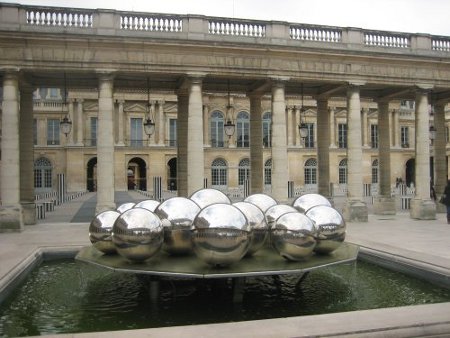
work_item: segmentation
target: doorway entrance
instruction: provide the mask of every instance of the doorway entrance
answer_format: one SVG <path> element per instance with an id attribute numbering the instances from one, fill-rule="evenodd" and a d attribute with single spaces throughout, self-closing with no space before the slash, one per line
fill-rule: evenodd
<path id="1" fill-rule="evenodd" d="M 146 174 L 146 164 L 144 160 L 138 157 L 136 157 L 131 159 L 128 163 L 127 172 L 127 180 L 128 190 L 140 190 L 147 191 Z"/>

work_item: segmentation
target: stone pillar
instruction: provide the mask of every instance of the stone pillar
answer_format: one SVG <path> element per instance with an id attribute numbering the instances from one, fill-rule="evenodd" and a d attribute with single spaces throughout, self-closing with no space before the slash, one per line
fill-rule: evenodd
<path id="1" fill-rule="evenodd" d="M 285 101 L 285 83 L 281 80 L 275 80 L 272 85 L 272 146 L 271 150 L 272 156 L 272 197 L 280 203 L 285 203 L 288 199 L 288 179 L 289 181 L 288 168 L 287 143 L 285 129 L 286 131 L 286 119 L 285 110 L 286 106 Z"/>
<path id="2" fill-rule="evenodd" d="M 330 107 L 329 112 L 330 116 L 329 118 L 330 124 L 329 122 L 330 141 L 330 148 L 336 148 L 336 139 L 335 115 L 335 109 L 334 107 Z"/>
<path id="3" fill-rule="evenodd" d="M 415 109 L 415 195 L 411 202 L 410 217 L 416 219 L 436 219 L 436 205 L 430 198 L 430 150 L 429 127 L 428 100 L 428 90 L 432 88 L 419 88 L 416 90 Z"/>
<path id="4" fill-rule="evenodd" d="M 347 199 L 343 209 L 343 216 L 347 221 L 368 222 L 368 211 L 367 206 L 363 200 L 362 160 L 361 129 L 361 115 L 360 92 L 360 84 L 350 84 L 347 90 L 347 115 L 348 137 L 348 146 L 347 150 L 348 170 Z"/>
<path id="5" fill-rule="evenodd" d="M 188 126 L 188 107 L 189 101 L 188 92 L 185 87 L 178 91 L 177 100 L 178 107 L 177 110 L 178 111 L 177 118 L 177 182 L 178 196 L 189 197 L 187 183 L 187 164 L 188 156 L 187 158 Z"/>
<path id="6" fill-rule="evenodd" d="M 117 146 L 124 146 L 124 129 L 123 127 L 125 122 L 124 121 L 124 100 L 118 100 L 118 128 Z"/>
<path id="7" fill-rule="evenodd" d="M 329 199 L 332 199 L 330 188 L 330 167 L 329 162 L 330 150 L 330 133 L 325 132 L 330 129 L 330 114 L 328 110 L 328 99 L 322 98 L 317 99 L 317 129 L 321 136 L 317 138 L 317 147 L 318 169 L 318 193 Z"/>
<path id="8" fill-rule="evenodd" d="M 97 199 L 96 214 L 103 211 L 115 209 L 114 196 L 115 190 L 114 179 L 115 181 L 114 164 L 114 124 L 113 83 L 113 74 L 101 74 L 99 77 L 99 103 L 97 139 Z"/>
<path id="9" fill-rule="evenodd" d="M 292 127 L 293 123 L 293 116 L 296 116 L 293 114 L 293 110 L 294 110 L 292 106 L 287 106 L 286 109 L 286 121 L 289 123 L 286 123 L 287 141 L 287 143 L 288 147 L 292 147 L 294 143 L 295 132 L 294 131 Z"/>
<path id="10" fill-rule="evenodd" d="M 362 117 L 362 133 L 363 147 L 365 148 L 369 148 L 368 139 L 368 114 L 367 109 L 363 109 L 365 108 L 361 109 Z"/>
<path id="11" fill-rule="evenodd" d="M 68 116 L 69 120 L 73 122 L 75 121 L 74 116 L 74 100 L 72 99 L 68 99 Z M 66 134 L 65 140 L 66 144 L 72 146 L 74 145 L 74 131 L 72 128 L 72 130 L 67 136 Z"/>
<path id="12" fill-rule="evenodd" d="M 24 224 L 23 220 L 22 207 L 20 203 L 20 152 L 19 137 L 20 133 L 19 126 L 19 99 L 18 74 L 15 70 L 4 74 L 3 79 L 2 133 L 1 151 L 2 153 L 2 169 L 0 174 L 1 182 L 1 199 L 2 203 L 0 207 L 0 231 L 19 231 L 23 230 Z M 27 137 L 32 137 L 28 134 Z"/>
<path id="13" fill-rule="evenodd" d="M 291 118 L 292 119 L 288 120 L 288 125 L 292 126 L 291 127 L 292 139 L 292 145 L 294 146 L 298 145 L 297 137 L 299 136 L 297 118 L 297 110 L 295 106 L 293 106 L 291 110 Z"/>
<path id="14" fill-rule="evenodd" d="M 384 215 L 393 215 L 396 213 L 395 204 L 395 200 L 391 195 L 391 179 L 390 156 L 391 134 L 390 122 L 389 101 L 380 101 L 378 104 L 378 121 L 379 143 L 378 152 L 379 150 L 379 193 L 374 202 L 374 213 Z"/>
<path id="15" fill-rule="evenodd" d="M 442 195 L 448 180 L 447 173 L 446 139 L 445 110 L 446 103 L 440 102 L 434 105 L 434 124 L 436 131 L 436 136 L 434 142 L 434 167 L 435 171 L 434 186 L 438 200 Z M 437 208 L 439 212 L 445 212 L 446 207 L 442 204 L 438 203 Z"/>
<path id="16" fill-rule="evenodd" d="M 34 173 L 33 138 L 28 136 L 33 135 L 33 88 L 29 85 L 24 85 L 22 81 L 20 91 L 20 106 L 19 129 L 21 134 L 20 139 L 20 202 L 22 206 L 23 218 L 24 225 L 29 225 L 36 224 L 36 215 L 34 199 Z"/>
<path id="17" fill-rule="evenodd" d="M 209 125 L 209 106 L 207 105 L 203 105 L 203 136 L 204 146 L 206 147 L 210 147 Z"/>
<path id="18" fill-rule="evenodd" d="M 165 142 L 164 137 L 165 127 L 164 108 L 164 101 L 163 100 L 159 101 L 158 101 L 157 105 L 158 109 L 158 114 L 157 112 L 158 120 L 157 126 L 158 132 L 158 145 L 160 146 L 164 146 Z"/>
<path id="19" fill-rule="evenodd" d="M 83 109 L 83 104 L 84 100 L 80 98 L 81 99 L 77 99 L 77 143 L 76 141 L 77 146 L 83 146 L 83 136 L 84 128 Z"/>
<path id="20" fill-rule="evenodd" d="M 395 110 L 393 111 L 394 127 L 393 125 L 394 142 L 394 147 L 396 148 L 400 148 L 400 138 L 401 132 L 399 122 L 399 111 Z"/>
<path id="21" fill-rule="evenodd" d="M 251 162 L 250 171 L 250 194 L 263 193 L 264 189 L 264 173 L 263 150 L 262 121 L 261 95 L 254 94 L 250 94 L 250 164 Z"/>

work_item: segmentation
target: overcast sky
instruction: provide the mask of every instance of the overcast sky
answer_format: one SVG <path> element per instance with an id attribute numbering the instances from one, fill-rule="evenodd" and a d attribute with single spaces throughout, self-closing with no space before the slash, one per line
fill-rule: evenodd
<path id="1" fill-rule="evenodd" d="M 102 8 L 142 12 L 185 14 L 200 14 L 204 15 L 237 18 L 286 21 L 296 23 L 304 23 L 334 26 L 384 30 L 415 33 L 427 33 L 437 35 L 450 36 L 450 0 L 289 0 L 138 0 L 36 0 L 2 1 L 15 3 L 84 8 Z"/>

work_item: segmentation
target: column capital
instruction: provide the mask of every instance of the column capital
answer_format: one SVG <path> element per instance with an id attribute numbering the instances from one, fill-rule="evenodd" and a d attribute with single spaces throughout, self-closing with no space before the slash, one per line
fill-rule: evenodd
<path id="1" fill-rule="evenodd" d="M 97 70 L 96 72 L 97 76 L 100 81 L 113 81 L 116 75 L 116 70 Z"/>
<path id="2" fill-rule="evenodd" d="M 356 80 L 352 80 L 347 82 L 348 86 L 348 88 L 358 88 L 363 86 L 367 83 L 364 81 Z"/>
<path id="3" fill-rule="evenodd" d="M 287 82 L 291 79 L 288 77 L 278 76 L 274 76 L 269 78 L 271 82 L 272 86 L 273 87 L 284 88 L 286 83 Z"/>
<path id="4" fill-rule="evenodd" d="M 116 102 L 122 105 L 126 102 L 125 101 L 124 99 L 117 99 Z"/>
<path id="5" fill-rule="evenodd" d="M 416 84 L 414 88 L 416 92 L 428 93 L 435 87 L 431 84 L 426 84 L 422 83 L 420 84 Z"/>
<path id="6" fill-rule="evenodd" d="M 82 98 L 75 98 L 74 101 L 75 99 L 77 103 L 83 103 L 85 100 Z"/>

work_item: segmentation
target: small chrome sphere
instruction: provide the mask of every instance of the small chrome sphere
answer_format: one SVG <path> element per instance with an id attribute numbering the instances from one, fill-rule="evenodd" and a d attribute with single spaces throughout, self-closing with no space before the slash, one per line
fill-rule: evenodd
<path id="1" fill-rule="evenodd" d="M 161 219 L 164 229 L 164 239 L 163 250 L 171 254 L 186 254 L 191 253 L 192 249 L 191 232 L 191 226 L 194 219 L 200 210 L 200 207 L 193 201 L 184 197 L 173 197 L 161 203 L 155 210 L 155 214 Z"/>
<path id="2" fill-rule="evenodd" d="M 139 202 L 133 207 L 138 208 L 143 208 L 148 210 L 152 212 L 154 212 L 159 205 L 161 203 L 155 200 L 145 200 L 143 201 Z"/>
<path id="3" fill-rule="evenodd" d="M 275 205 L 277 205 L 277 201 L 270 196 L 265 194 L 257 193 L 259 194 L 254 194 L 250 195 L 244 199 L 244 202 L 248 202 L 253 204 L 260 208 L 264 213 L 271 207 Z"/>
<path id="4" fill-rule="evenodd" d="M 219 190 L 215 189 L 208 188 L 206 189 L 201 189 L 193 193 L 190 197 L 191 200 L 198 204 L 201 209 L 205 208 L 207 206 L 218 203 L 231 204 L 231 202 L 227 195 Z"/>
<path id="5" fill-rule="evenodd" d="M 232 205 L 236 207 L 246 216 L 252 231 L 252 237 L 249 249 L 248 250 L 247 255 L 252 255 L 262 247 L 265 243 L 268 236 L 268 226 L 266 222 L 264 214 L 260 208 L 253 204 L 248 202 L 237 202 Z"/>
<path id="6" fill-rule="evenodd" d="M 163 227 L 161 221 L 157 215 L 146 209 L 142 208 L 133 208 L 126 211 L 119 216 L 114 224 L 112 232 L 112 240 L 119 254 L 127 259 L 131 261 L 143 261 L 155 255 L 161 248 L 163 241 Z"/>
<path id="7" fill-rule="evenodd" d="M 111 238 L 113 226 L 116 220 L 121 214 L 117 211 L 113 210 L 109 210 L 97 214 L 91 222 L 89 228 L 89 237 L 91 242 L 95 248 L 104 253 L 109 254 L 116 253 L 116 249 L 113 243 Z"/>
<path id="8" fill-rule="evenodd" d="M 250 244 L 251 236 L 251 229 L 247 219 L 243 213 L 236 207 L 230 204 L 218 203 L 203 208 L 198 214 L 194 220 L 192 228 L 192 233 L 193 249 L 196 255 L 202 260 L 208 264 L 218 266 L 226 266 L 238 261 L 247 253 Z"/>
<path id="9" fill-rule="evenodd" d="M 337 249 L 345 239 L 346 229 L 346 224 L 341 214 L 334 208 L 327 206 L 317 206 L 308 210 L 306 214 L 309 218 L 315 222 L 318 231 L 317 238 L 317 244 L 314 251 L 318 253 L 329 253 Z"/>
<path id="10" fill-rule="evenodd" d="M 319 205 L 323 205 L 327 206 L 332 207 L 332 206 L 329 200 L 325 197 L 319 194 L 311 193 L 300 196 L 296 199 L 294 201 L 292 205 L 295 208 L 301 213 L 305 213 L 311 208 Z"/>
<path id="11" fill-rule="evenodd" d="M 288 205 L 282 204 L 278 204 L 280 205 L 275 205 L 267 209 L 265 213 L 266 222 L 267 222 L 269 229 L 273 228 L 275 224 L 275 221 L 282 215 L 289 212 L 299 212 L 293 207 Z"/>
<path id="12" fill-rule="evenodd" d="M 276 251 L 283 257 L 289 260 L 296 261 L 305 260 L 311 256 L 316 245 L 316 228 L 313 221 L 305 215 L 296 211 L 294 212 L 289 212 L 282 215 L 276 220 L 274 227 L 271 231 L 272 240 L 272 244 Z"/>
<path id="13" fill-rule="evenodd" d="M 135 205 L 135 203 L 129 202 L 121 204 L 119 207 L 118 206 L 116 210 L 120 213 L 122 213 L 134 207 Z"/>

